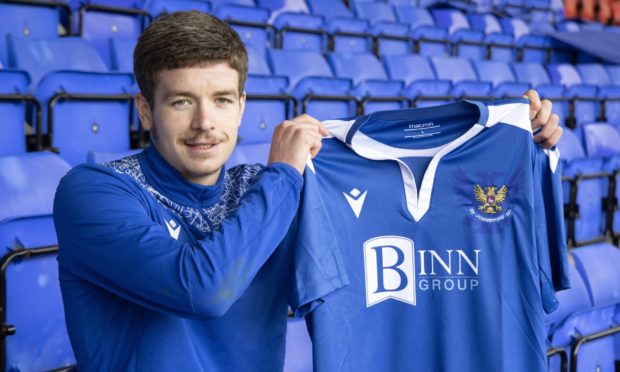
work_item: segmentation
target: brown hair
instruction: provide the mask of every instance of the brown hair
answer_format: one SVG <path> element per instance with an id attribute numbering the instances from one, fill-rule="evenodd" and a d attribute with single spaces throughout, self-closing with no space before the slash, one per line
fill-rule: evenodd
<path id="1" fill-rule="evenodd" d="M 240 75 L 238 84 L 239 94 L 243 93 L 248 71 L 248 58 L 246 48 L 237 33 L 225 23 L 212 15 L 195 11 L 185 11 L 163 15 L 145 29 L 139 39 L 134 51 L 134 74 L 143 95 L 153 109 L 156 74 L 164 70 L 205 65 L 221 62 L 225 62 Z"/>

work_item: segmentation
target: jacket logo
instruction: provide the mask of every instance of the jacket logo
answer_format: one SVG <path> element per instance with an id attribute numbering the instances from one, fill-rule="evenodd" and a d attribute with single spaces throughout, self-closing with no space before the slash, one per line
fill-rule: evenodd
<path id="1" fill-rule="evenodd" d="M 175 220 L 171 219 L 169 221 L 165 221 L 166 226 L 171 237 L 175 239 L 176 240 L 178 240 L 179 235 L 181 227 Z"/>
<path id="2" fill-rule="evenodd" d="M 496 214 L 504 209 L 499 205 L 497 204 L 505 202 L 508 190 L 505 185 L 500 188 L 496 194 L 497 187 L 493 186 L 489 186 L 485 187 L 486 191 L 485 193 L 480 185 L 474 185 L 474 191 L 476 200 L 482 204 L 477 208 L 484 213 L 489 214 Z"/>
<path id="3" fill-rule="evenodd" d="M 348 203 L 352 209 L 356 217 L 359 218 L 367 193 L 367 190 L 362 193 L 356 188 L 353 188 L 348 194 L 343 192 L 343 196 L 344 195 Z"/>

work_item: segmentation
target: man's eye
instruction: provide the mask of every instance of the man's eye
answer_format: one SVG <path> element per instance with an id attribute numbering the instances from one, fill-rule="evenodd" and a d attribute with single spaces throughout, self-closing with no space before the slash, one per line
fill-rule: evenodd
<path id="1" fill-rule="evenodd" d="M 231 100 L 227 98 L 220 97 L 216 99 L 216 103 L 221 104 L 227 104 L 232 103 L 232 100 Z"/>
<path id="2" fill-rule="evenodd" d="M 177 100 L 172 103 L 175 106 L 185 106 L 190 104 L 190 101 L 186 99 L 180 99 L 182 100 Z"/>

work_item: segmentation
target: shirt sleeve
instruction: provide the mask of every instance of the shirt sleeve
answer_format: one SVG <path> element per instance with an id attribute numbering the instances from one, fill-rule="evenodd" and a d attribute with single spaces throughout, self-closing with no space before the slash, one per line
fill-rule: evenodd
<path id="1" fill-rule="evenodd" d="M 190 318 L 220 317 L 245 291 L 257 273 L 285 236 L 297 210 L 303 180 L 293 167 L 282 164 L 267 166 L 258 176 L 242 198 L 237 211 L 226 218 L 219 227 L 194 244 L 183 243 L 173 239 L 163 226 L 153 220 L 149 197 L 129 177 L 100 166 L 78 166 L 61 181 L 55 197 L 54 218 L 59 244 L 59 264 L 75 276 L 128 300 L 155 310 Z"/>
<path id="2" fill-rule="evenodd" d="M 304 181 L 298 213 L 287 235 L 282 244 L 284 249 L 292 249 L 291 283 L 289 297 L 289 303 L 296 317 L 302 317 L 306 315 L 323 302 L 322 298 L 336 290 L 345 286 L 349 283 L 337 237 L 320 191 L 320 187 L 312 164 L 310 161 L 304 173 Z"/>
<path id="3" fill-rule="evenodd" d="M 538 252 L 542 294 L 544 310 L 548 313 L 552 312 L 558 307 L 558 302 L 555 296 L 555 292 L 570 287 L 565 228 L 564 221 L 561 174 L 558 150 L 541 150 L 536 145 L 535 163 L 535 183 L 534 187 L 535 199 L 536 241 Z"/>

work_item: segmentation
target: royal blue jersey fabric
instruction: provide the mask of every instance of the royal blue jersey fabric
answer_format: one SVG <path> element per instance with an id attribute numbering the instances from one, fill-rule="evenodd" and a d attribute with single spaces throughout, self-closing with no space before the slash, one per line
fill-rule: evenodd
<path id="1" fill-rule="evenodd" d="M 313 344 L 314 366 L 317 371 L 399 371 L 444 372 L 545 371 L 546 361 L 543 314 L 558 307 L 554 292 L 569 286 L 564 235 L 560 174 L 557 151 L 543 151 L 532 139 L 527 101 L 519 99 L 484 103 L 463 101 L 438 107 L 380 112 L 347 121 L 324 121 L 333 137 L 324 140 L 322 150 L 313 162 L 318 186 L 342 248 L 350 285 L 328 294 L 307 318 Z M 299 227 L 317 232 L 310 224 Z"/>
<path id="2" fill-rule="evenodd" d="M 92 371 L 281 371 L 283 366 L 287 311 L 289 303 L 297 313 L 304 314 L 325 294 L 346 284 L 346 277 L 333 236 L 328 236 L 329 226 L 323 229 L 323 245 L 304 244 L 306 236 L 289 227 L 293 220 L 321 227 L 328 223 L 321 208 L 306 208 L 298 213 L 300 198 L 308 202 L 320 197 L 313 188 L 312 173 L 305 172 L 308 186 L 302 189 L 302 177 L 290 166 L 283 164 L 238 166 L 221 173 L 216 185 L 204 186 L 188 183 L 161 157 L 153 146 L 139 154 L 103 165 L 79 165 L 63 178 L 57 191 L 54 208 L 54 217 L 59 243 L 59 272 L 67 325 L 79 370 Z M 312 247 L 310 251 L 285 244 L 275 249 L 288 232 L 289 241 L 300 241 L 299 247 Z"/>

